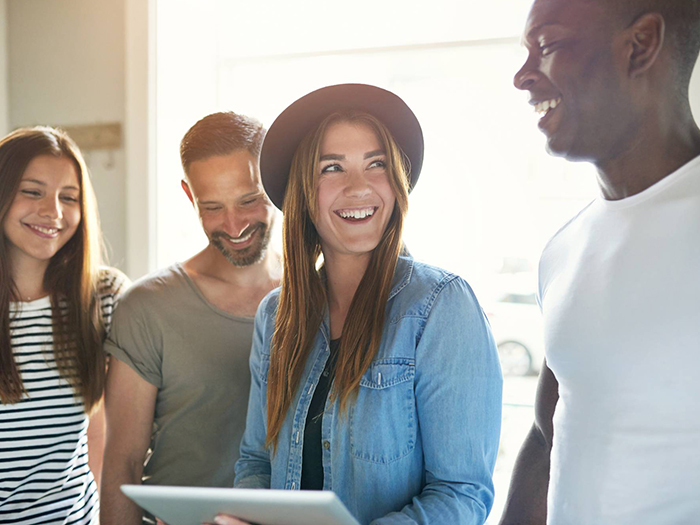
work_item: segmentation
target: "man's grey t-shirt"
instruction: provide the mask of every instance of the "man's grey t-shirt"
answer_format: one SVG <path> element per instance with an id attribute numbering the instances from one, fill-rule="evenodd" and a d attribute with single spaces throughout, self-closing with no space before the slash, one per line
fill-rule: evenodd
<path id="1" fill-rule="evenodd" d="M 239 446 L 245 426 L 250 377 L 248 362 L 253 332 L 253 319 L 233 316 L 211 305 L 178 263 L 135 283 L 123 296 L 113 318 L 111 332 L 105 346 L 107 352 L 133 369 L 144 379 L 158 388 L 150 453 L 144 468 L 143 484 L 232 487 L 234 479 L 234 466 L 239 456 Z"/>

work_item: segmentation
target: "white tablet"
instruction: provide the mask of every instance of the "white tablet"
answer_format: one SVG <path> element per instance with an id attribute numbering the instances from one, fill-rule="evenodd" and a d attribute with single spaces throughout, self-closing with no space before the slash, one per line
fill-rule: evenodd
<path id="1" fill-rule="evenodd" d="M 334 493 L 329 491 L 300 491 L 253 489 L 216 488 L 131 485 L 121 485 L 122 492 L 143 508 L 169 525 L 197 525 L 208 522 L 213 523 L 214 517 L 220 513 L 229 514 L 252 523 L 262 525 L 358 525 L 358 523 Z"/>

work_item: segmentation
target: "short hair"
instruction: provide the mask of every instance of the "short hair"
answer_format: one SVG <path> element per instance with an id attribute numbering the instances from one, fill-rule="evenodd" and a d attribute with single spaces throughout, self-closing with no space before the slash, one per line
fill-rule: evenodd
<path id="1" fill-rule="evenodd" d="M 188 174 L 189 167 L 194 162 L 204 160 L 214 156 L 228 155 L 240 150 L 248 150 L 254 157 L 259 157 L 262 144 L 266 131 L 260 122 L 255 119 L 229 111 L 214 113 L 206 116 L 193 125 L 184 136 L 180 145 L 180 155 L 184 173 Z"/>
<path id="2" fill-rule="evenodd" d="M 597 0 L 618 10 L 630 25 L 642 15 L 653 12 L 661 14 L 666 24 L 666 37 L 671 45 L 673 58 L 676 64 L 678 87 L 683 90 L 687 90 L 700 52 L 700 0 Z"/>

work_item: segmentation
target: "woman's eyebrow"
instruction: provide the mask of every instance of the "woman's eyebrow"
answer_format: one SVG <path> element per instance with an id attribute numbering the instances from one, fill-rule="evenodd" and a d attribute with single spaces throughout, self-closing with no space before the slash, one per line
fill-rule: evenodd
<path id="1" fill-rule="evenodd" d="M 42 186 L 46 186 L 47 184 L 43 181 L 35 179 L 23 179 L 19 182 L 25 182 L 37 184 Z"/>
<path id="2" fill-rule="evenodd" d="M 386 154 L 385 153 L 385 151 L 381 149 L 377 150 L 376 150 L 365 153 L 364 158 L 364 159 L 368 159 L 377 156 Z"/>
<path id="3" fill-rule="evenodd" d="M 19 182 L 24 183 L 31 183 L 36 184 L 42 186 L 47 186 L 47 183 L 43 181 L 36 179 L 23 179 Z M 72 185 L 66 185 L 68 186 L 64 186 L 60 189 L 65 190 L 71 190 L 80 191 L 80 188 Z"/>
<path id="4" fill-rule="evenodd" d="M 320 158 L 321 161 L 334 160 L 343 160 L 345 159 L 345 155 L 333 154 L 325 154 L 327 155 L 322 155 Z"/>
<path id="5" fill-rule="evenodd" d="M 320 156 L 320 161 L 335 160 L 339 161 L 341 160 L 345 160 L 345 155 L 333 154 L 328 154 Z M 378 149 L 380 150 L 375 150 L 365 153 L 363 158 L 366 159 L 385 154 L 384 150 Z"/>

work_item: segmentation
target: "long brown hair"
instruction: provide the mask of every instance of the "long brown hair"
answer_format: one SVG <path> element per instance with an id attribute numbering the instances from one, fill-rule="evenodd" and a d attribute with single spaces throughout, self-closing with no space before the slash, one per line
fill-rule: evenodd
<path id="1" fill-rule="evenodd" d="M 83 401 L 86 412 L 90 412 L 101 399 L 105 378 L 105 359 L 102 347 L 104 330 L 97 291 L 99 268 L 102 258 L 102 242 L 95 198 L 84 160 L 76 144 L 62 131 L 47 127 L 18 129 L 0 140 L 0 225 L 2 225 L 18 190 L 23 175 L 31 160 L 41 155 L 67 158 L 74 163 L 79 180 L 81 221 L 75 234 L 51 259 L 44 275 L 44 288 L 50 295 L 53 315 L 53 346 L 60 375 L 72 385 Z M 19 402 L 25 390 L 12 351 L 10 329 L 10 301 L 20 301 L 12 275 L 11 263 L 8 252 L 8 242 L 3 233 L 0 237 L 0 399 L 5 405 Z"/>
<path id="2" fill-rule="evenodd" d="M 372 115 L 356 112 L 332 114 L 302 140 L 293 158 L 284 201 L 283 242 L 284 270 L 273 338 L 267 390 L 267 446 L 276 449 L 278 437 L 287 412 L 298 388 L 307 359 L 320 325 L 327 300 L 322 269 L 317 270 L 321 249 L 320 238 L 314 225 L 314 219 L 317 215 L 317 185 L 320 143 L 328 126 L 337 121 L 361 122 L 370 126 L 376 134 L 386 153 L 390 183 L 396 199 L 396 204 L 380 243 L 372 253 L 368 267 L 353 298 L 344 326 L 335 367 L 331 400 L 339 399 L 341 415 L 356 395 L 362 375 L 367 371 L 381 344 L 386 305 L 398 257 L 401 251 L 403 219 L 408 208 L 408 161 L 386 127 Z"/>

